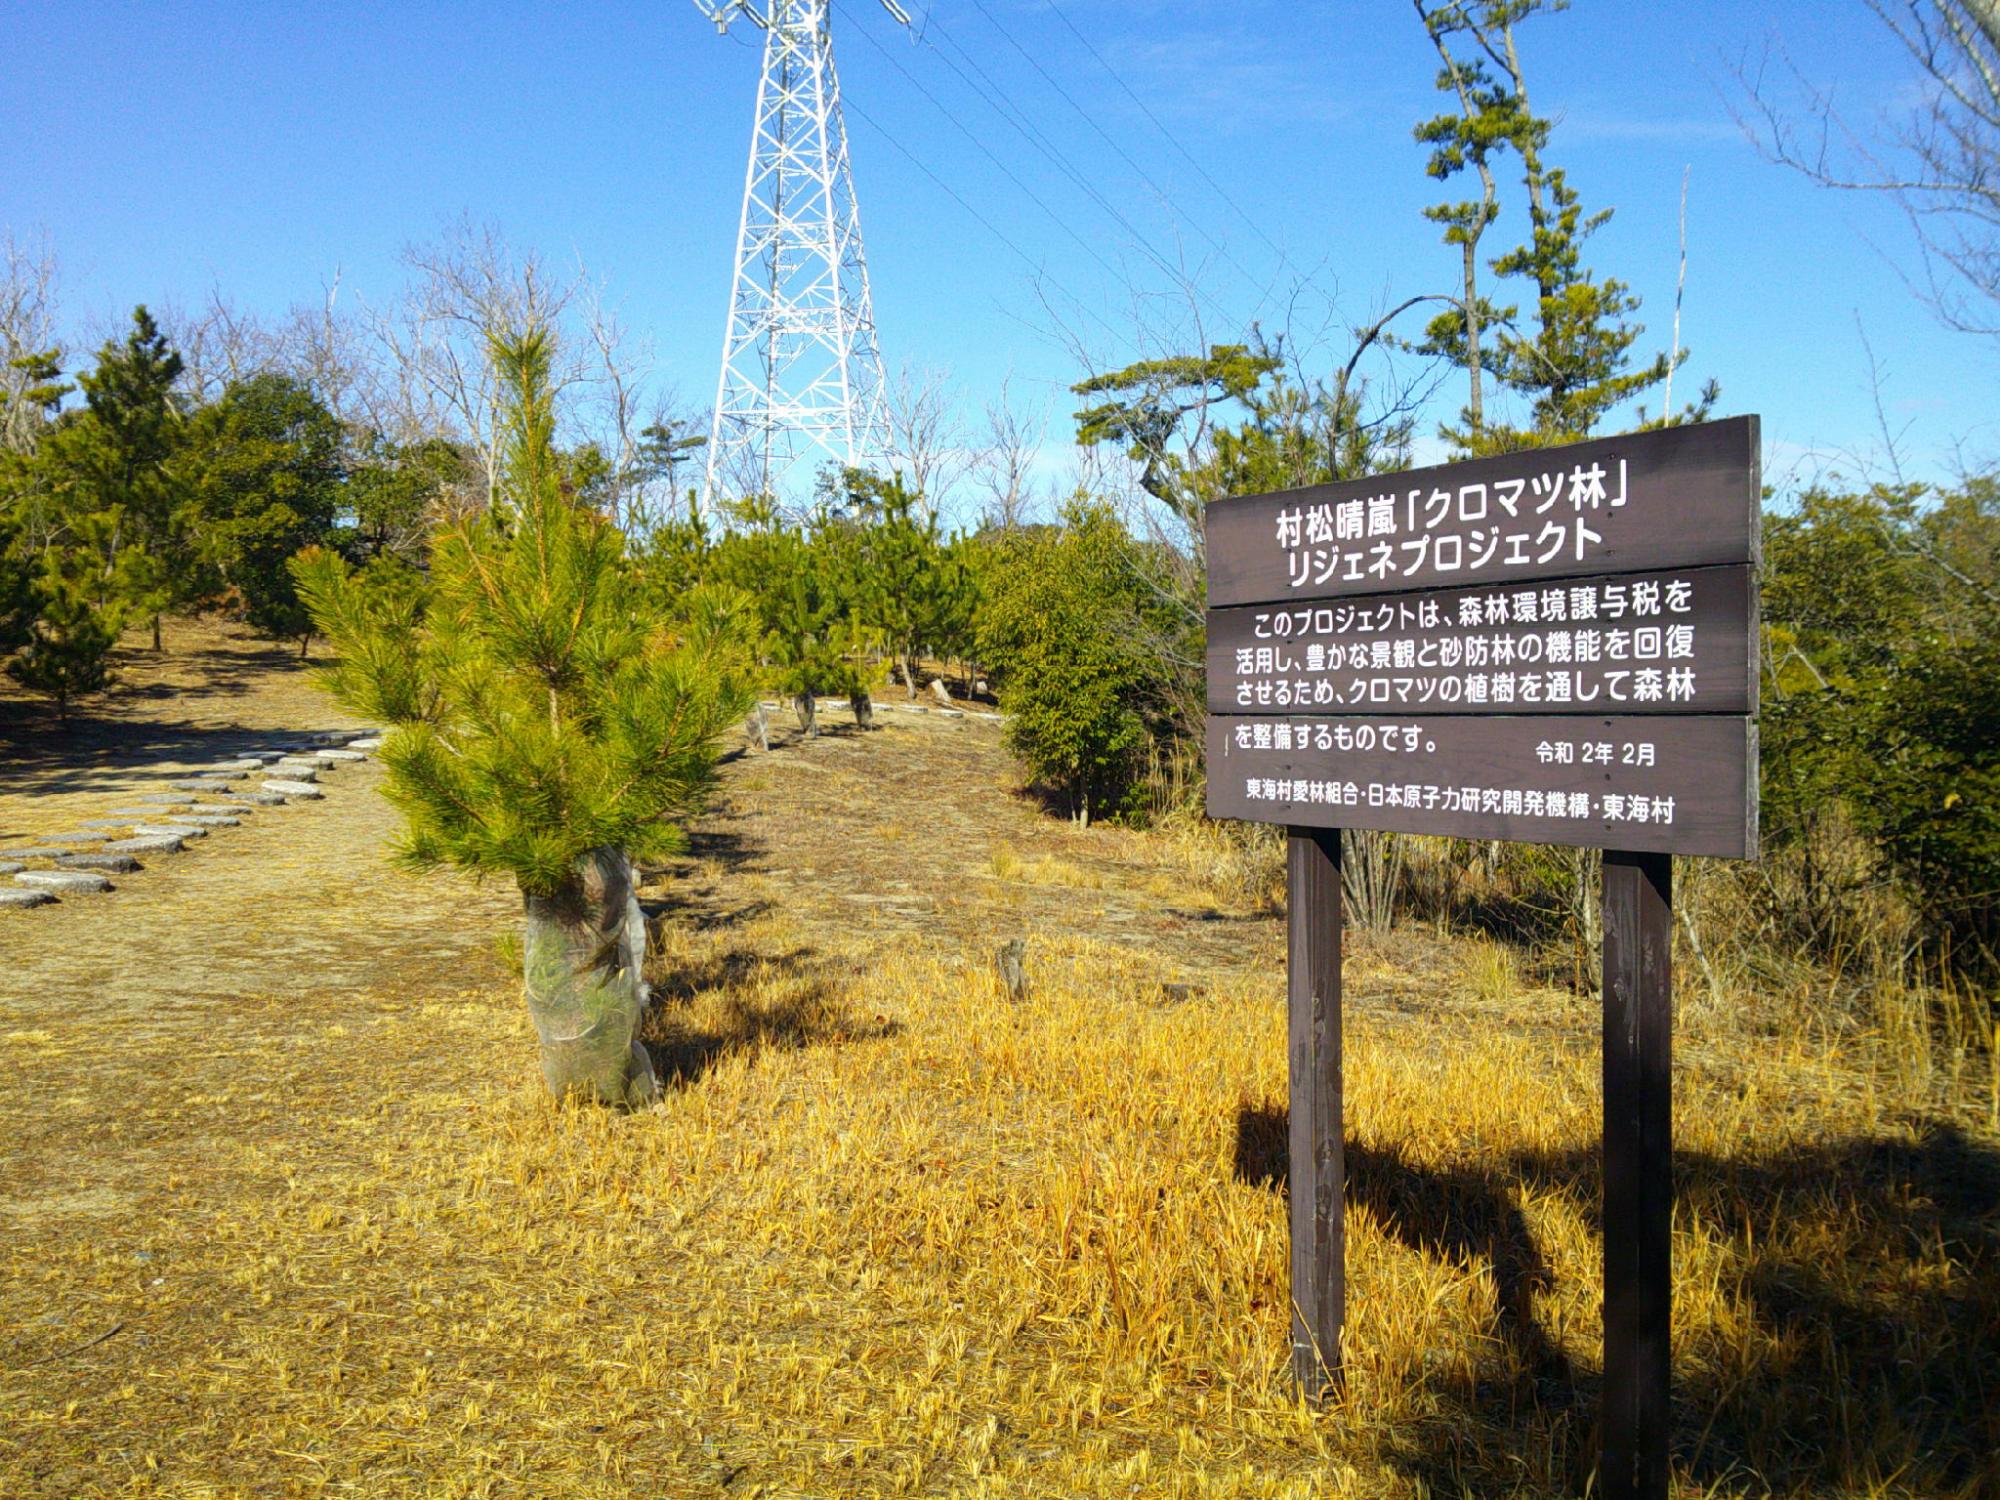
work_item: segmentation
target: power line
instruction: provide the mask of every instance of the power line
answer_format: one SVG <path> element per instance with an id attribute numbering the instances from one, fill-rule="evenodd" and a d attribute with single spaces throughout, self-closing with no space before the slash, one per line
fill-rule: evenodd
<path id="1" fill-rule="evenodd" d="M 1177 138 L 1068 17 L 1056 0 L 1044 0 L 1048 7 L 1170 143 L 1229 207 L 1285 262 L 1289 264 L 1289 258 L 1261 227 L 1201 165 Z"/>
<path id="2" fill-rule="evenodd" d="M 1136 161 L 1059 80 L 1054 77 L 1033 54 L 1018 41 L 982 0 L 972 0 L 975 6 L 1002 36 L 1069 105 L 1072 110 L 1135 172 L 1144 180 L 1164 202 L 1173 202 L 1173 196 Z M 1197 221 L 1189 220 L 1191 227 L 1255 289 L 1261 284 L 1226 248 Z M 1270 295 L 1267 288 L 1261 291 L 1259 306 Z M 937 28 L 941 34 L 950 35 L 939 21 Z"/>
<path id="3" fill-rule="evenodd" d="M 1181 273 L 1147 245 L 1145 235 L 1111 202 L 1080 168 L 1029 119 L 1025 110 L 939 23 L 936 29 L 985 83 L 976 80 L 934 44 L 924 38 L 924 44 L 974 92 L 1116 222 L 1150 258 L 1172 278 L 1181 279 Z M 1219 315 L 1223 312 L 1207 293 L 1194 288 Z"/>
<path id="4" fill-rule="evenodd" d="M 851 16 L 836 0 L 836 7 L 847 19 L 851 29 L 859 33 L 928 100 L 937 110 L 1011 181 L 1078 244 L 1109 275 L 1116 278 L 1120 273 L 1058 213 L 1013 172 L 1000 157 L 945 104 Z"/>
<path id="5" fill-rule="evenodd" d="M 1037 276 L 1045 279 L 1115 339 L 1119 337 L 1117 331 L 1085 303 L 1047 273 L 1045 266 L 1031 256 L 939 175 L 911 152 L 894 133 L 878 123 L 852 98 L 843 100 L 843 107 L 874 130 L 999 241 L 1025 263 Z"/>

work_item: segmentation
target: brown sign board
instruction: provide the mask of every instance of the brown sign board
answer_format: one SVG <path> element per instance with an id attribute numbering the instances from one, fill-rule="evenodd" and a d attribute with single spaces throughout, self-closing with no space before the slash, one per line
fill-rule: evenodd
<path id="1" fill-rule="evenodd" d="M 1207 809 L 1210 816 L 1309 827 L 1356 827 L 1410 833 L 1738 858 L 1755 858 L 1757 846 L 1756 724 L 1743 716 L 1222 716 L 1207 720 Z"/>
<path id="2" fill-rule="evenodd" d="M 1671 1351 L 1671 855 L 1757 856 L 1758 418 L 1743 417 L 1211 505 L 1207 514 L 1209 592 L 1206 763 L 1209 816 L 1287 825 L 1293 1369 L 1302 1393 L 1315 1401 L 1338 1379 L 1345 1303 L 1340 992 L 1342 828 L 1601 848 L 1603 852 L 1604 1205 L 1622 1232 L 1606 1238 L 1599 1476 L 1607 1496 L 1665 1496 L 1669 1487 Z"/>
<path id="3" fill-rule="evenodd" d="M 1467 585 L 1756 562 L 1761 478 L 1758 417 L 1747 415 L 1278 493 L 1220 500 L 1207 509 L 1208 602 L 1211 608 Z"/>
<path id="4" fill-rule="evenodd" d="M 1215 713 L 1558 714 L 1755 713 L 1757 594 L 1751 567 L 1741 565 L 1260 605 L 1210 611 L 1207 640 L 1207 707 Z"/>

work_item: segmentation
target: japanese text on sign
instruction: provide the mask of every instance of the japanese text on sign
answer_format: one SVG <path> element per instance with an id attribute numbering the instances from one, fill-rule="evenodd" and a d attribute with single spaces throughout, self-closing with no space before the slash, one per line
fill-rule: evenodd
<path id="1" fill-rule="evenodd" d="M 1287 580 L 1292 589 L 1307 590 L 1335 581 L 1392 580 L 1406 573 L 1443 575 L 1484 567 L 1497 558 L 1503 568 L 1524 568 L 1564 559 L 1583 567 L 1604 537 L 1587 522 L 1599 509 L 1616 509 L 1627 504 L 1627 462 L 1616 460 L 1613 485 L 1607 490 L 1605 466 L 1599 463 L 1447 488 L 1420 484 L 1362 499 L 1293 505 L 1276 512 L 1276 542 L 1286 555 Z"/>
<path id="2" fill-rule="evenodd" d="M 1636 433 L 1553 449 L 1496 455 L 1433 468 L 1215 502 L 1207 510 L 1209 604 L 1215 608 L 1469 584 L 1751 563 L 1757 555 L 1758 424 L 1754 416 Z"/>
<path id="3" fill-rule="evenodd" d="M 1208 722 L 1209 805 L 1212 815 L 1313 826 L 1347 826 L 1596 846 L 1651 848 L 1739 857 L 1755 851 L 1754 726 L 1744 717 L 1718 715 L 1591 718 L 1535 716 L 1477 718 L 1457 715 L 1415 718 L 1215 717 Z"/>
<path id="4" fill-rule="evenodd" d="M 1210 624 L 1209 707 L 1218 712 L 1308 711 L 1569 712 L 1747 711 L 1752 632 L 1749 571 L 1738 568 L 1572 581 L 1533 586 L 1405 593 L 1213 612 Z"/>

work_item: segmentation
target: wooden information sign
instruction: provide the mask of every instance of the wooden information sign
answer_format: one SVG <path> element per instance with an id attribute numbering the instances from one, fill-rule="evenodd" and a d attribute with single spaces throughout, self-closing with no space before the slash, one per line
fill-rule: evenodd
<path id="1" fill-rule="evenodd" d="M 1341 845 L 1344 827 L 1603 848 L 1605 1379 L 1597 1492 L 1614 1500 L 1667 1494 L 1671 1182 L 1671 859 L 1673 854 L 1756 857 L 1759 423 L 1754 415 L 1213 504 L 1208 509 L 1208 813 L 1288 827 L 1291 1250 L 1294 1378 L 1316 1400 L 1338 1376 L 1345 1301 L 1340 1042 Z"/>

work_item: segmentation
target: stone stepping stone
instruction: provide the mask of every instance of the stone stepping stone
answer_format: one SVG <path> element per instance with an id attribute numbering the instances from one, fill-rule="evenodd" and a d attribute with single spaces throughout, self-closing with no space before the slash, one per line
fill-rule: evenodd
<path id="1" fill-rule="evenodd" d="M 113 829 L 129 827 L 132 818 L 108 817 L 96 819 L 86 820 L 78 826 L 84 829 Z M 152 810 L 147 810 L 142 816 L 153 816 Z"/>
<path id="2" fill-rule="evenodd" d="M 383 736 L 371 736 L 366 738 L 350 741 L 347 747 L 349 750 L 361 752 L 373 752 L 379 750 L 383 743 Z"/>
<path id="3" fill-rule="evenodd" d="M 80 829 L 73 832 L 35 836 L 35 843 L 40 844 L 65 844 L 97 842 L 109 838 L 109 834 L 102 831 L 89 829 Z"/>
<path id="4" fill-rule="evenodd" d="M 129 853 L 111 853 L 91 852 L 59 855 L 55 862 L 59 869 L 66 869 L 120 873 L 135 873 L 143 868 L 137 859 Z"/>
<path id="5" fill-rule="evenodd" d="M 56 870 L 58 871 L 30 871 L 17 874 L 13 877 L 17 885 L 50 891 L 89 893 L 108 892 L 114 888 L 105 876 L 93 872 Z"/>
<path id="6" fill-rule="evenodd" d="M 16 874 L 26 867 L 18 861 L 0 861 L 0 876 Z"/>
<path id="7" fill-rule="evenodd" d="M 234 810 L 243 810 L 250 806 L 284 806 L 287 800 L 283 794 L 269 791 L 246 791 L 231 792 L 231 799 L 228 805 Z"/>
<path id="8" fill-rule="evenodd" d="M 366 754 L 350 749 L 337 749 L 320 752 L 315 758 L 324 762 L 345 763 L 362 762 L 369 758 Z"/>
<path id="9" fill-rule="evenodd" d="M 219 785 L 204 779 L 189 778 L 172 782 L 170 786 L 180 792 L 203 793 L 216 791 L 222 789 Z"/>
<path id="10" fill-rule="evenodd" d="M 194 801 L 194 797 L 175 792 L 144 794 L 137 799 L 142 803 L 166 805 L 191 805 Z"/>
<path id="11" fill-rule="evenodd" d="M 26 909 L 53 903 L 56 898 L 50 891 L 36 889 L 0 889 L 0 909 Z"/>
<path id="12" fill-rule="evenodd" d="M 315 781 L 323 768 L 312 762 L 277 762 L 270 770 L 297 782 L 308 783 Z"/>
<path id="13" fill-rule="evenodd" d="M 323 798 L 324 792 L 316 786 L 300 780 L 271 780 L 263 783 L 263 790 L 280 794 L 288 798 L 295 798 L 305 800 L 313 800 Z"/>
<path id="14" fill-rule="evenodd" d="M 61 846 L 29 845 L 6 848 L 0 848 L 0 858 L 5 858 L 10 860 L 48 858 L 65 851 Z"/>
<path id="15" fill-rule="evenodd" d="M 262 764 L 246 769 L 233 768 L 196 772 L 194 779 L 202 783 L 224 783 L 246 779 L 251 770 L 262 770 Z"/>
<path id="16" fill-rule="evenodd" d="M 262 755 L 237 759 L 214 767 L 204 774 L 212 776 L 220 776 L 230 773 L 230 779 L 238 779 L 252 772 L 260 771 L 266 762 L 264 757 Z M 274 751 L 269 758 L 274 759 L 279 758 Z"/>
<path id="17" fill-rule="evenodd" d="M 109 843 L 103 846 L 104 852 L 137 854 L 182 852 L 184 848 L 184 838 L 200 831 L 189 829 L 175 829 L 159 833 L 143 835 Z"/>
<path id="18" fill-rule="evenodd" d="M 191 813 L 163 820 L 164 826 L 201 828 L 228 827 L 240 826 L 241 818 L 232 815 L 217 813 Z"/>
<path id="19" fill-rule="evenodd" d="M 186 839 L 206 837 L 206 829 L 192 824 L 179 823 L 175 824 L 140 824 L 135 826 L 134 832 L 137 837 L 171 837 Z M 129 841 L 119 841 L 104 847 L 122 851 Z"/>
<path id="20" fill-rule="evenodd" d="M 254 750 L 245 752 L 241 761 L 252 770 L 282 758 L 285 752 L 278 750 Z"/>

